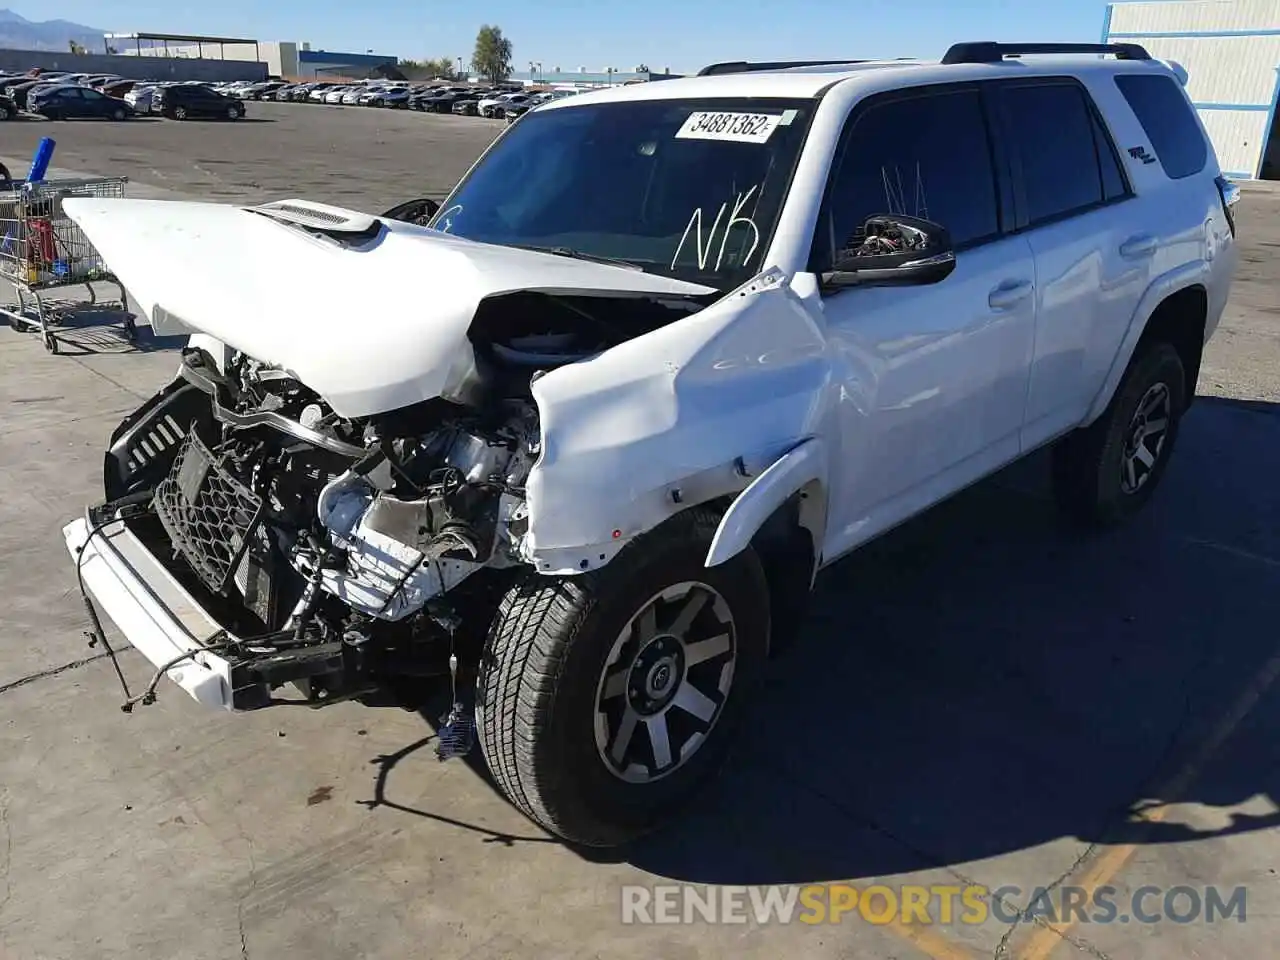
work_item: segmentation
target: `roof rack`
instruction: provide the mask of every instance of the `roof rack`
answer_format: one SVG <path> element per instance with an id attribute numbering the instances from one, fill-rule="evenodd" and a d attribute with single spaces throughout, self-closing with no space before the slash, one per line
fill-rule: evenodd
<path id="1" fill-rule="evenodd" d="M 952 45 L 942 59 L 943 64 L 997 63 L 1008 57 L 1027 55 L 1079 54 L 1112 55 L 1121 60 L 1150 60 L 1151 56 L 1142 45 L 1130 43 L 1096 44 L 1086 43 L 1022 43 L 968 42 Z"/>
<path id="2" fill-rule="evenodd" d="M 736 61 L 715 63 L 707 66 L 698 71 L 697 76 L 706 76 L 787 69 L 799 67 L 849 65 L 870 62 L 866 60 L 823 60 L 819 61 L 792 61 L 758 62 Z"/>

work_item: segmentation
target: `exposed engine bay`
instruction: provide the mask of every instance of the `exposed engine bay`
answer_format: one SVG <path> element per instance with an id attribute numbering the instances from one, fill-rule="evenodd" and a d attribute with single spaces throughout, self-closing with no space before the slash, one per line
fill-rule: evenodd
<path id="1" fill-rule="evenodd" d="M 129 527 L 236 640 L 230 652 L 238 662 L 237 705 L 245 708 L 269 702 L 271 688 L 293 680 L 312 698 L 332 697 L 361 675 L 443 673 L 483 638 L 498 597 L 516 575 L 530 569 L 521 549 L 529 512 L 523 487 L 540 454 L 540 425 L 528 385 L 538 374 L 588 357 L 698 310 L 698 300 L 565 297 L 523 292 L 483 302 L 469 334 L 476 361 L 464 402 L 439 398 L 367 418 L 345 419 L 291 373 L 230 349 L 218 357 L 197 345 L 185 349 L 178 377 L 117 429 L 106 459 L 107 512 L 126 500 L 134 505 Z"/>

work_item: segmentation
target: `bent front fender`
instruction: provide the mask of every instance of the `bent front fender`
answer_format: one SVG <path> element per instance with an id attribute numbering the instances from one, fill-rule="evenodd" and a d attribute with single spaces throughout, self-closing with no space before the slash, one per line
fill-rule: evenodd
<path id="1" fill-rule="evenodd" d="M 745 549 L 767 520 L 794 495 L 815 484 L 820 488 L 825 484 L 828 462 L 826 447 L 821 438 L 811 437 L 784 454 L 751 483 L 732 503 L 722 518 L 706 557 L 705 566 L 714 567 L 727 561 Z M 801 523 L 810 531 L 816 549 L 820 548 L 825 520 L 825 497 L 819 497 L 814 509 L 802 511 Z"/>

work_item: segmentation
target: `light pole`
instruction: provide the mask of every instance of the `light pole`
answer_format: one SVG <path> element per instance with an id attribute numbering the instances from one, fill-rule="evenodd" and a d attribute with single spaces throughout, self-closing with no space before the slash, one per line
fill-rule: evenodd
<path id="1" fill-rule="evenodd" d="M 463 74 L 463 60 L 462 56 L 457 58 L 458 70 L 458 78 L 462 80 Z"/>
<path id="2" fill-rule="evenodd" d="M 612 76 L 616 69 L 611 66 L 605 68 L 606 70 L 607 84 L 610 88 L 612 85 Z"/>

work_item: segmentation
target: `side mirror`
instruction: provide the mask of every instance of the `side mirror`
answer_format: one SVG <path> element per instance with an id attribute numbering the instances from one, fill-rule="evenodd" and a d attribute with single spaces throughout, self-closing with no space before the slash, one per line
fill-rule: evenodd
<path id="1" fill-rule="evenodd" d="M 425 226 L 440 208 L 440 203 L 436 200 L 425 198 L 419 198 L 395 206 L 381 215 L 382 219 L 392 219 Z"/>
<path id="2" fill-rule="evenodd" d="M 922 285 L 940 282 L 953 272 L 956 262 L 948 231 L 939 224 L 906 215 L 890 214 L 873 216 L 864 225 L 857 246 L 844 249 L 836 253 L 831 271 L 822 275 L 823 286 L 829 288 L 875 285 Z"/>

